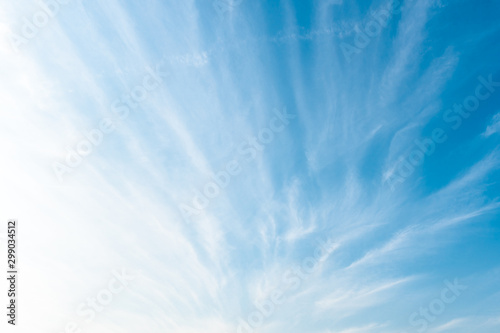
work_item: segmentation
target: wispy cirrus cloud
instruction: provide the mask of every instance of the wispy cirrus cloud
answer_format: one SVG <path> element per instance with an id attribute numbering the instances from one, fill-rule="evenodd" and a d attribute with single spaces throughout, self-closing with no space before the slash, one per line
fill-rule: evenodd
<path id="1" fill-rule="evenodd" d="M 470 290 L 429 326 L 429 331 L 469 332 L 476 325 L 487 333 L 497 330 L 498 308 L 484 313 L 481 307 L 494 302 L 498 294 L 494 271 L 498 264 L 493 255 L 498 248 L 498 148 L 493 139 L 496 128 L 495 94 L 466 121 L 394 191 L 382 183 L 400 157 L 412 149 L 413 141 L 427 136 L 446 110 L 477 86 L 477 77 L 497 73 L 498 50 L 483 43 L 496 40 L 496 20 L 472 10 L 478 6 L 471 1 L 443 6 L 435 1 L 403 1 L 384 29 L 348 64 L 338 45 L 353 36 L 354 26 L 370 21 L 372 12 L 388 2 L 303 3 L 289 0 L 274 5 L 243 2 L 220 20 L 210 2 L 163 3 L 156 1 L 134 4 L 119 1 L 73 2 L 64 7 L 39 34 L 15 54 L 7 38 L 33 6 L 22 3 L 2 3 L 0 97 L 3 102 L 0 153 L 5 161 L 1 165 L 3 215 L 20 219 L 24 249 L 23 307 L 26 329 L 62 331 L 67 321 L 83 322 L 74 307 L 101 290 L 114 268 L 125 267 L 143 273 L 85 328 L 94 332 L 114 330 L 161 332 L 236 332 L 239 326 L 273 290 L 287 289 L 285 300 L 258 326 L 261 332 L 411 332 L 408 316 L 439 293 L 443 280 L 464 277 Z M 117 116 L 112 102 L 125 99 L 148 71 L 160 62 L 166 73 L 162 83 L 120 121 L 113 132 L 60 184 L 50 164 L 61 159 L 104 118 Z M 231 159 L 253 157 L 241 166 L 241 172 L 187 225 L 179 206 L 190 201 Z M 264 148 L 256 138 L 284 105 L 294 119 Z M 300 278 L 302 262 L 313 254 L 320 240 L 332 242 L 332 250 L 307 278 Z M 460 41 L 464 16 L 477 23 L 468 27 L 467 43 Z M 237 152 L 242 143 L 248 143 L 246 155 Z M 499 10 L 493 4 L 485 4 L 487 12 Z M 483 272 L 490 272 L 486 281 L 479 278 Z M 59 283 L 51 278 L 57 270 Z M 471 319 L 469 312 L 483 314 Z"/>

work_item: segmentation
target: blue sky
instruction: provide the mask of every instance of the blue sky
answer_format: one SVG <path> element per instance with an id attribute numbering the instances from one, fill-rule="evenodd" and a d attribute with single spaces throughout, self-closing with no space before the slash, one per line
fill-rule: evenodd
<path id="1" fill-rule="evenodd" d="M 431 0 L 391 1 L 292 0 L 284 1 L 86 1 L 70 0 L 45 7 L 36 2 L 0 0 L 1 102 L 0 143 L 1 219 L 18 218 L 20 223 L 21 261 L 20 331 L 68 332 L 72 322 L 83 332 L 296 332 L 341 333 L 416 332 L 497 332 L 500 328 L 500 227 L 499 223 L 500 53 L 500 2 Z M 78 312 L 78 306 L 102 291 L 121 268 L 137 275 L 130 285 L 91 319 Z"/>

